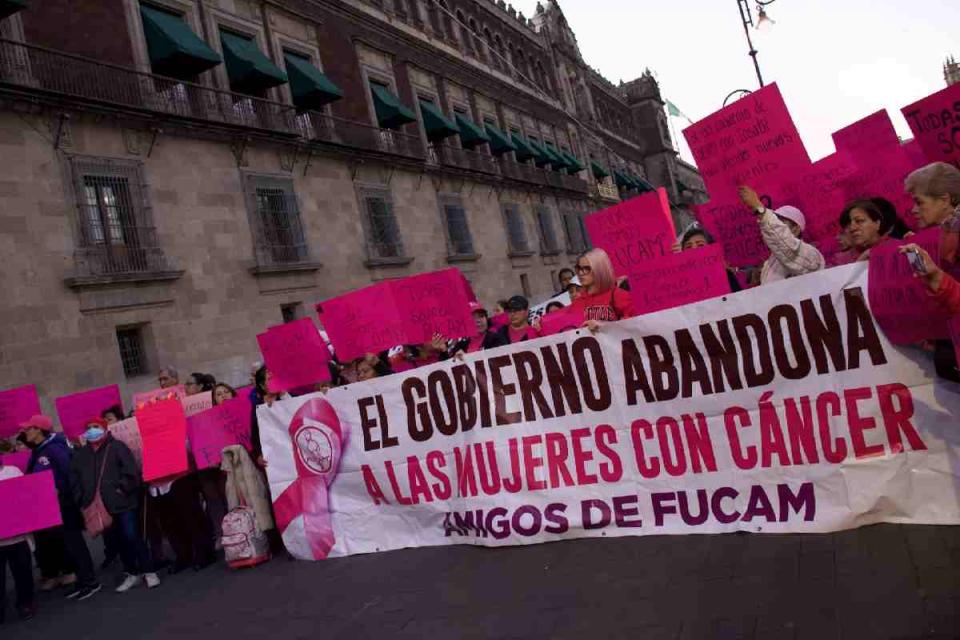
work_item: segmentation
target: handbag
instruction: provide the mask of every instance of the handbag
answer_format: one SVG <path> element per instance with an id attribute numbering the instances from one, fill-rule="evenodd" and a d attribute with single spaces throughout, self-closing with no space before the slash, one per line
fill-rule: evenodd
<path id="1" fill-rule="evenodd" d="M 113 519 L 111 515 L 107 510 L 103 502 L 100 490 L 105 467 L 109 453 L 109 444 L 108 442 L 99 474 L 97 478 L 95 493 L 92 503 L 82 509 L 86 531 L 93 537 L 97 537 L 113 524 Z"/>

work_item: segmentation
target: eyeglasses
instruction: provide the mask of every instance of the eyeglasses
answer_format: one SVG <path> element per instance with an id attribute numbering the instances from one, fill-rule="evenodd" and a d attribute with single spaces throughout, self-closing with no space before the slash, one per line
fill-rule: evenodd
<path id="1" fill-rule="evenodd" d="M 592 267 L 588 265 L 579 265 L 579 264 L 575 266 L 576 273 L 581 274 L 588 274 L 592 272 Z"/>

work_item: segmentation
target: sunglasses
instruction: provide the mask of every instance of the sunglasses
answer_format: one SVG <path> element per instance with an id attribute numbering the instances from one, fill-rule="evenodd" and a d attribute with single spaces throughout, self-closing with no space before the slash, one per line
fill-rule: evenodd
<path id="1" fill-rule="evenodd" d="M 592 272 L 592 267 L 588 265 L 579 265 L 579 264 L 575 266 L 576 273 L 581 274 L 588 274 Z"/>

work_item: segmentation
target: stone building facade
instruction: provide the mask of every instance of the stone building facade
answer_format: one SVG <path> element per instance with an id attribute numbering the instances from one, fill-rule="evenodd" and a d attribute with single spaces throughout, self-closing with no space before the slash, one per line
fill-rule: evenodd
<path id="1" fill-rule="evenodd" d="M 951 86 L 960 82 L 960 65 L 952 55 L 945 60 L 943 68 L 944 78 L 947 85 Z"/>
<path id="2" fill-rule="evenodd" d="M 668 189 L 679 228 L 687 222 L 688 188 L 699 179 L 694 169 L 677 161 L 656 80 L 649 74 L 616 87 L 585 64 L 559 6 L 552 0 L 529 20 L 501 2 L 477 0 L 0 0 L 0 251 L 4 257 L 0 314 L 0 388 L 35 382 L 48 410 L 57 395 L 119 381 L 125 396 L 155 386 L 155 370 L 163 363 L 243 384 L 258 353 L 255 334 L 274 324 L 313 314 L 314 302 L 384 279 L 457 265 L 484 302 L 519 292 L 536 299 L 554 290 L 557 272 L 587 245 L 582 216 L 659 185 Z"/>

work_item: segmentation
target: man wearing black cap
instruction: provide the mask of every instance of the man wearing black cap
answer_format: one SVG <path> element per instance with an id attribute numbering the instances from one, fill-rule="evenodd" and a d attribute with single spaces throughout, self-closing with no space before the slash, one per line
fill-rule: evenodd
<path id="1" fill-rule="evenodd" d="M 509 324 L 501 328 L 499 332 L 509 345 L 511 344 L 539 337 L 539 332 L 529 324 L 529 304 L 527 299 L 519 294 L 510 298 L 507 303 L 506 308 L 509 319 Z"/>

